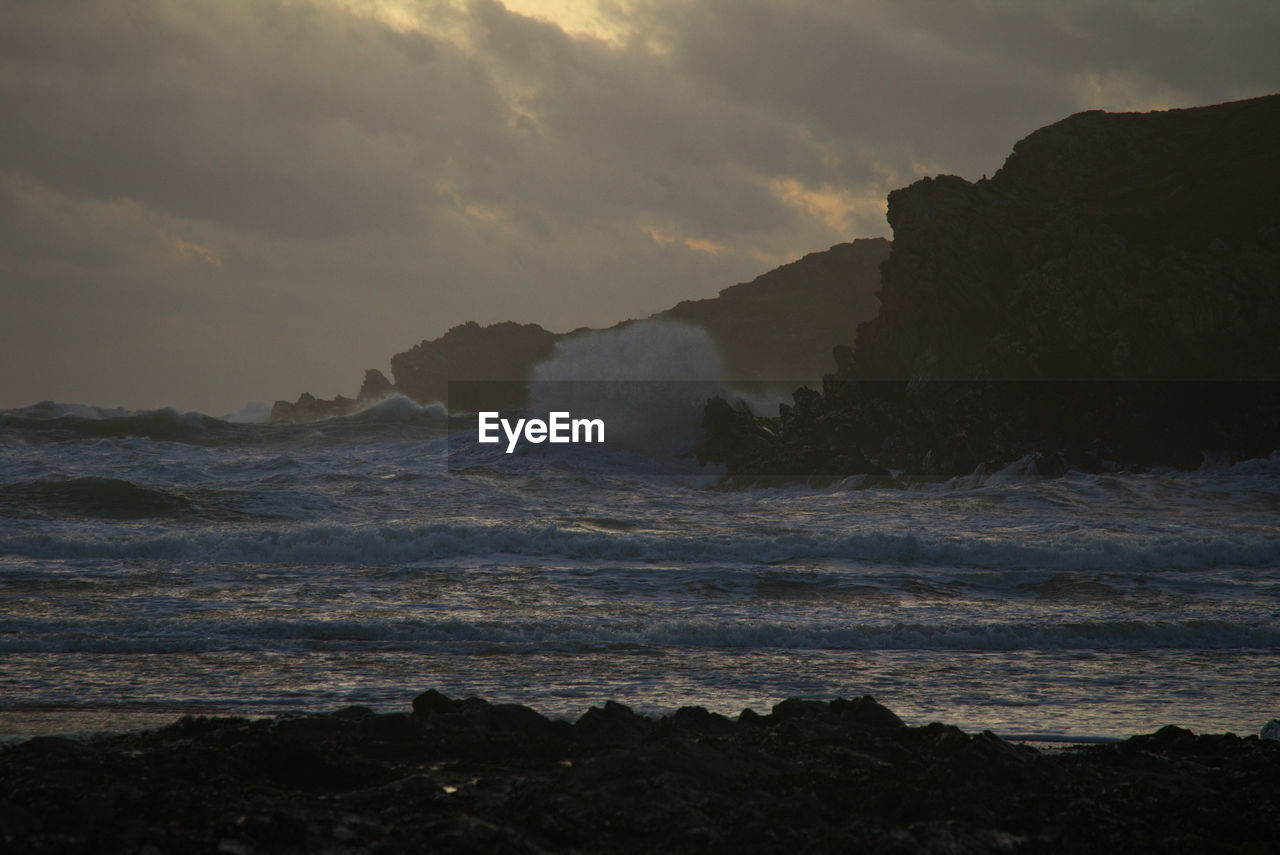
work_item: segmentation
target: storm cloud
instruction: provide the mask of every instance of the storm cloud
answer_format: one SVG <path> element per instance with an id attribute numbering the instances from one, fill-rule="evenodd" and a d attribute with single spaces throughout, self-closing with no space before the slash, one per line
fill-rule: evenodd
<path id="1" fill-rule="evenodd" d="M 646 315 L 683 299 L 702 297 L 798 256 L 853 237 L 885 235 L 884 195 L 922 175 L 948 171 L 973 179 L 997 169 L 1018 137 L 1080 109 L 1158 109 L 1219 102 L 1280 90 L 1280 11 L 1265 2 L 806 2 L 802 0 L 643 0 L 597 3 L 598 30 L 579 30 L 551 4 L 270 0 L 17 0 L 0 13 L 0 407 L 47 399 L 127 406 L 173 405 L 225 413 L 248 400 L 354 391 L 363 367 L 385 367 L 391 354 L 464 321 L 533 320 L 558 331 Z"/>

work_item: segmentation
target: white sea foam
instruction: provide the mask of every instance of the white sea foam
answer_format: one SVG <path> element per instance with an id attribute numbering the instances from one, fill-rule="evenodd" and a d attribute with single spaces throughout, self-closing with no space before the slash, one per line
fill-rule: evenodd
<path id="1" fill-rule="evenodd" d="M 606 330 L 590 330 L 557 342 L 554 355 L 534 368 L 533 379 L 538 382 L 563 381 L 658 381 L 662 382 L 715 381 L 724 379 L 724 367 L 717 345 L 708 333 L 699 326 L 664 320 L 644 320 Z"/>
<path id="2" fill-rule="evenodd" d="M 669 321 L 645 320 L 608 330 L 588 331 L 557 342 L 554 356 L 534 367 L 530 408 L 536 413 L 565 411 L 581 417 L 604 419 L 609 443 L 656 454 L 672 454 L 687 450 L 697 442 L 702 409 L 708 396 L 717 393 L 724 378 L 724 366 L 716 343 L 702 327 Z"/>
<path id="3" fill-rule="evenodd" d="M 403 395 L 391 395 L 376 401 L 364 403 L 345 418 L 357 418 L 368 421 L 402 421 L 425 417 L 443 420 L 448 415 L 445 406 L 437 401 L 423 405 Z"/>
<path id="4" fill-rule="evenodd" d="M 269 403 L 261 401 L 250 401 L 237 410 L 222 417 L 224 421 L 237 424 L 249 424 L 264 423 L 269 420 L 272 407 Z"/>

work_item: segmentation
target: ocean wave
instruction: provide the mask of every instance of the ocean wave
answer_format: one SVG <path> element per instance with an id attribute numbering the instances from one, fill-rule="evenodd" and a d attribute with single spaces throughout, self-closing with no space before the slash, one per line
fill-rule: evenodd
<path id="1" fill-rule="evenodd" d="M 81 477 L 64 480 L 40 480 L 0 484 L 0 517 L 39 518 L 90 518 L 120 520 L 179 517 L 194 513 L 195 508 L 190 499 L 181 494 L 142 485 L 127 480 L 105 477 Z"/>
<path id="2" fill-rule="evenodd" d="M 531 651 L 594 652 L 632 648 L 716 648 L 816 650 L 1028 651 L 1181 649 L 1198 650 L 1273 650 L 1280 646 L 1280 626 L 1220 620 L 1106 620 L 1066 623 L 1043 622 L 831 624 L 799 625 L 790 622 L 707 619 L 625 621 L 596 617 L 589 620 L 492 620 L 440 619 L 367 620 L 334 618 L 149 621 L 79 621 L 60 625 L 53 621 L 27 621 L 0 635 L 0 653 L 151 653 L 196 652 L 242 649 L 342 649 L 368 647 L 415 650 L 440 646 L 526 653 Z"/>
<path id="3" fill-rule="evenodd" d="M 136 411 L 44 402 L 30 407 L 0 411 L 0 440 L 43 443 L 135 438 L 197 446 L 218 446 L 343 444 L 411 439 L 444 434 L 450 421 L 441 404 L 420 405 L 400 395 L 379 401 L 347 415 L 306 423 L 269 422 L 239 413 L 224 419 L 197 412 L 166 408 Z"/>
<path id="4" fill-rule="evenodd" d="M 251 424 L 236 424 L 201 413 L 170 408 L 136 411 L 100 408 L 83 405 L 43 403 L 21 409 L 0 411 L 0 438 L 10 438 L 26 442 L 69 442 L 84 440 L 143 438 L 158 442 L 173 442 L 194 445 L 220 444 L 239 437 L 248 437 L 260 426 Z"/>
<path id="5" fill-rule="evenodd" d="M 392 422 L 419 420 L 443 421 L 449 416 L 443 403 L 435 402 L 423 405 L 403 395 L 393 395 L 361 406 L 346 416 L 335 417 L 329 421 Z"/>
<path id="6" fill-rule="evenodd" d="M 114 533 L 109 539 L 90 528 L 0 533 L 0 553 L 50 559 L 138 559 L 362 566 L 422 562 L 468 556 L 622 562 L 719 563 L 750 566 L 833 560 L 882 565 L 978 568 L 983 569 L 1106 571 L 1120 570 L 1183 571 L 1230 567 L 1274 567 L 1280 560 L 1280 538 L 1275 531 L 1257 531 L 1216 536 L 1192 533 L 1146 537 L 1093 532 L 1045 533 L 1032 544 L 1023 538 L 976 531 L 972 536 L 928 535 L 897 531 L 866 531 L 840 535 L 788 531 L 774 534 L 750 532 L 647 533 L 597 530 L 551 524 L 505 525 L 462 523 L 350 525 L 330 522 L 250 530 L 210 528 L 188 531 Z"/>

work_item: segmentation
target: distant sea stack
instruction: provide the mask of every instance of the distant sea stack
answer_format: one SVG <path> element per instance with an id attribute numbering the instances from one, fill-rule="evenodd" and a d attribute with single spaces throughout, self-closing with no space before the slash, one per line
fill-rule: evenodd
<path id="1" fill-rule="evenodd" d="M 855 346 L 835 349 L 836 372 L 824 380 L 822 393 L 805 390 L 774 419 L 757 420 L 718 401 L 708 409 L 704 459 L 726 461 L 738 481 L 865 475 L 882 482 L 891 470 L 926 476 L 966 474 L 980 464 L 999 467 L 1032 454 L 1041 471 L 1198 464 L 1205 449 L 1236 457 L 1263 455 L 1280 446 L 1280 424 L 1275 389 L 1280 376 L 1280 118 L 1280 94 L 1216 106 L 1140 114 L 1081 113 L 1039 130 L 1019 142 L 999 173 L 975 183 L 950 175 L 924 179 L 889 195 L 888 219 L 894 230 L 892 250 L 882 269 L 881 312 L 857 330 Z"/>
<path id="2" fill-rule="evenodd" d="M 819 380 L 829 368 L 831 347 L 851 339 L 859 324 L 872 318 L 878 309 L 879 267 L 889 254 L 889 241 L 876 238 L 839 244 L 768 272 L 750 282 L 724 288 L 716 298 L 683 302 L 651 317 L 701 326 L 713 337 L 722 355 L 731 380 Z M 523 384 L 532 377 L 533 368 L 553 355 L 556 342 L 589 331 L 581 329 L 559 335 L 534 324 L 506 322 L 483 326 L 470 321 L 391 357 L 393 382 L 376 370 L 368 370 L 358 398 L 318 399 L 306 393 L 295 402 L 277 401 L 271 413 L 274 421 L 306 421 L 346 414 L 365 402 L 400 393 L 424 404 L 440 400 L 459 410 L 523 405 Z M 448 400 L 448 381 L 504 381 L 470 388 L 471 400 Z"/>

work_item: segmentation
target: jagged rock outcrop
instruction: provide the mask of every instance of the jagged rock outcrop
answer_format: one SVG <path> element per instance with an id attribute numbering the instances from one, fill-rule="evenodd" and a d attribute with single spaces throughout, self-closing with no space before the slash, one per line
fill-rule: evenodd
<path id="1" fill-rule="evenodd" d="M 358 400 L 339 395 L 330 399 L 318 398 L 310 393 L 304 391 L 295 402 L 280 400 L 274 402 L 270 415 L 270 422 L 309 422 L 348 415 L 356 409 Z"/>
<path id="2" fill-rule="evenodd" d="M 726 462 L 739 481 L 870 474 L 884 467 L 922 476 L 965 474 L 979 464 L 999 466 L 1031 454 L 1043 473 L 1110 467 L 1195 466 L 1207 448 L 1238 457 L 1265 454 L 1280 446 L 1280 335 L 1280 186 L 1280 99 L 1279 95 L 1208 107 L 1143 114 L 1081 113 L 1038 131 L 1022 140 L 997 175 L 972 184 L 953 175 L 921 180 L 890 195 L 888 217 L 894 229 L 894 246 L 882 269 L 881 313 L 858 329 L 855 348 L 836 348 L 837 371 L 824 380 L 822 395 L 805 391 L 775 419 L 752 426 L 709 412 L 707 419 L 755 438 L 709 435 L 703 457 Z"/>
<path id="3" fill-rule="evenodd" d="M 378 369 L 367 369 L 357 397 L 359 401 L 378 401 L 396 393 L 395 388 L 390 380 Z"/>
<path id="4" fill-rule="evenodd" d="M 382 372 L 376 369 L 367 369 L 357 397 L 353 399 L 340 395 L 330 399 L 318 398 L 309 393 L 302 393 L 295 402 L 281 400 L 274 402 L 270 415 L 270 422 L 310 422 L 349 415 L 364 405 L 374 403 L 397 393 L 395 388 Z"/>
<path id="5" fill-rule="evenodd" d="M 271 410 L 271 421 L 307 422 L 347 415 L 364 405 L 399 393 L 422 403 L 445 402 L 460 410 L 496 409 L 523 406 L 525 402 L 524 382 L 529 379 L 532 367 L 550 356 L 560 335 L 548 331 L 536 324 L 499 323 L 483 327 L 473 321 L 453 327 L 438 339 L 427 340 L 392 358 L 393 382 L 377 369 L 367 369 L 357 399 L 340 395 L 330 399 L 321 399 L 304 392 L 296 402 L 276 401 Z M 455 390 L 455 400 L 450 401 L 449 381 L 470 381 L 465 388 Z"/>
<path id="6" fill-rule="evenodd" d="M 530 377 L 533 366 L 549 357 L 559 336 L 535 324 L 504 322 L 482 327 L 473 321 L 454 327 L 438 339 L 422 342 L 406 352 L 396 354 L 391 361 L 396 389 L 421 403 L 446 402 L 452 409 L 467 410 L 498 408 L 523 405 L 523 395 L 519 386 Z M 450 399 L 449 381 L 484 381 L 483 385 L 469 385 L 462 400 Z"/>

